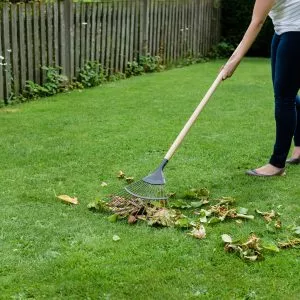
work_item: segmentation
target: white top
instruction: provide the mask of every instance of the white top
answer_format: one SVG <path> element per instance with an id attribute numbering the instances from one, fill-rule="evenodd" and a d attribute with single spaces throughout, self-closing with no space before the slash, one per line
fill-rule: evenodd
<path id="1" fill-rule="evenodd" d="M 300 31 L 300 0 L 276 0 L 276 1 L 272 9 L 269 14 L 273 22 L 275 31 L 279 35 L 285 32 L 292 31 Z"/>

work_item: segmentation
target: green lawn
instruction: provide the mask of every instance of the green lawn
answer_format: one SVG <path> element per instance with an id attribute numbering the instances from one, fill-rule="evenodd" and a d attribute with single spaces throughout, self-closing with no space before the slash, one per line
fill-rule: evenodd
<path id="1" fill-rule="evenodd" d="M 89 90 L 77 91 L 29 103 L 0 110 L 0 169 L 1 191 L 0 230 L 0 299 L 221 299 L 300 299 L 300 249 L 283 250 L 275 254 L 267 254 L 263 262 L 246 263 L 233 254 L 224 252 L 221 234 L 226 233 L 236 237 L 247 238 L 251 231 L 262 237 L 276 241 L 287 238 L 285 227 L 299 221 L 300 167 L 288 167 L 286 177 L 266 179 L 249 177 L 243 174 L 246 169 L 257 167 L 267 162 L 272 151 L 274 135 L 273 100 L 269 62 L 264 59 L 245 59 L 233 78 L 221 84 L 178 151 L 165 169 L 168 189 L 177 192 L 193 187 L 207 187 L 213 197 L 230 196 L 235 198 L 239 206 L 247 207 L 252 215 L 257 208 L 263 211 L 280 208 L 283 230 L 275 235 L 267 231 L 265 223 L 259 216 L 240 225 L 233 221 L 207 226 L 207 238 L 203 240 L 194 239 L 178 229 L 156 229 L 143 224 L 132 226 L 124 222 L 110 223 L 103 214 L 91 213 L 86 204 L 121 186 L 115 175 L 121 170 L 138 179 L 157 167 L 171 144 L 215 78 L 222 61 L 211 62 L 125 80 Z M 66 206 L 55 198 L 55 193 L 79 197 L 80 206 Z M 113 241 L 113 234 L 122 238 L 117 242 Z M 101 187 L 101 181 L 108 182 L 108 187 Z"/>

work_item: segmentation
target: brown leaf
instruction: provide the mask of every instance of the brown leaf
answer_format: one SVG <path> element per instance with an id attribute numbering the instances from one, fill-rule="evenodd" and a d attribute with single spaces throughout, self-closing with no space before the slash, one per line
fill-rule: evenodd
<path id="1" fill-rule="evenodd" d="M 125 177 L 125 173 L 124 172 L 120 170 L 118 173 L 117 178 L 122 179 Z"/>
<path id="2" fill-rule="evenodd" d="M 129 224 L 133 224 L 137 222 L 137 218 L 135 216 L 131 215 L 128 217 L 128 222 Z"/>
<path id="3" fill-rule="evenodd" d="M 78 203 L 79 205 L 78 199 L 75 197 L 73 198 L 67 195 L 60 195 L 58 196 L 57 197 L 57 198 L 65 202 L 77 205 Z"/>
<path id="4" fill-rule="evenodd" d="M 128 184 L 133 182 L 134 181 L 134 177 L 125 177 L 125 179 Z"/>

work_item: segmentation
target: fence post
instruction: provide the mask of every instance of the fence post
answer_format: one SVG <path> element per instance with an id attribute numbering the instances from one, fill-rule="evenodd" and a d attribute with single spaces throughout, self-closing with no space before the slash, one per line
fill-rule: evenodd
<path id="1" fill-rule="evenodd" d="M 141 19 L 142 25 L 142 29 L 143 33 L 142 35 L 143 39 L 142 43 L 142 47 L 141 52 L 142 50 L 142 55 L 146 55 L 148 52 L 149 47 L 148 43 L 149 37 L 149 2 L 152 0 L 142 0 L 142 21 Z"/>
<path id="2" fill-rule="evenodd" d="M 64 21 L 65 29 L 63 34 L 65 38 L 65 42 L 64 57 L 65 64 L 63 72 L 68 78 L 71 81 L 73 77 L 73 54 L 74 52 L 72 48 L 73 46 L 72 36 L 73 24 L 72 25 L 73 17 L 73 1 L 71 0 L 64 0 Z"/>

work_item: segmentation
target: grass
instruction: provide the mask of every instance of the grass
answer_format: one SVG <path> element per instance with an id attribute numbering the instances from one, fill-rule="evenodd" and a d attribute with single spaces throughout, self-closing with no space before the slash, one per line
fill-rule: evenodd
<path id="1" fill-rule="evenodd" d="M 157 166 L 186 121 L 215 78 L 222 60 L 107 84 L 102 87 L 62 94 L 35 102 L 0 110 L 0 178 L 1 182 L 0 239 L 0 299 L 9 299 L 232 299 L 300 299 L 299 279 L 300 255 L 297 249 L 268 254 L 263 262 L 245 263 L 236 256 L 224 252 L 220 236 L 224 233 L 245 238 L 252 232 L 274 241 L 286 238 L 286 231 L 272 235 L 267 231 L 264 221 L 259 217 L 239 225 L 234 222 L 227 222 L 207 228 L 207 239 L 199 241 L 176 229 L 154 229 L 143 224 L 131 226 L 123 222 L 109 223 L 105 215 L 91 213 L 86 207 L 89 202 L 120 186 L 115 174 L 120 170 L 136 178 L 142 177 Z M 299 221 L 299 187 L 300 173 L 298 167 L 289 167 L 284 178 L 254 178 L 243 175 L 246 169 L 257 167 L 267 162 L 272 150 L 274 138 L 273 99 L 268 60 L 263 59 L 247 59 L 241 65 L 232 79 L 222 83 L 179 149 L 165 170 L 169 190 L 180 191 L 193 187 L 207 187 L 213 197 L 230 196 L 236 198 L 239 206 L 246 207 L 254 214 L 254 209 L 267 210 L 281 208 L 283 227 Z M 55 197 L 55 193 L 79 197 L 80 205 L 75 207 L 62 204 Z M 116 243 L 112 238 L 116 233 L 122 239 Z M 108 182 L 108 187 L 101 187 L 101 181 Z"/>

